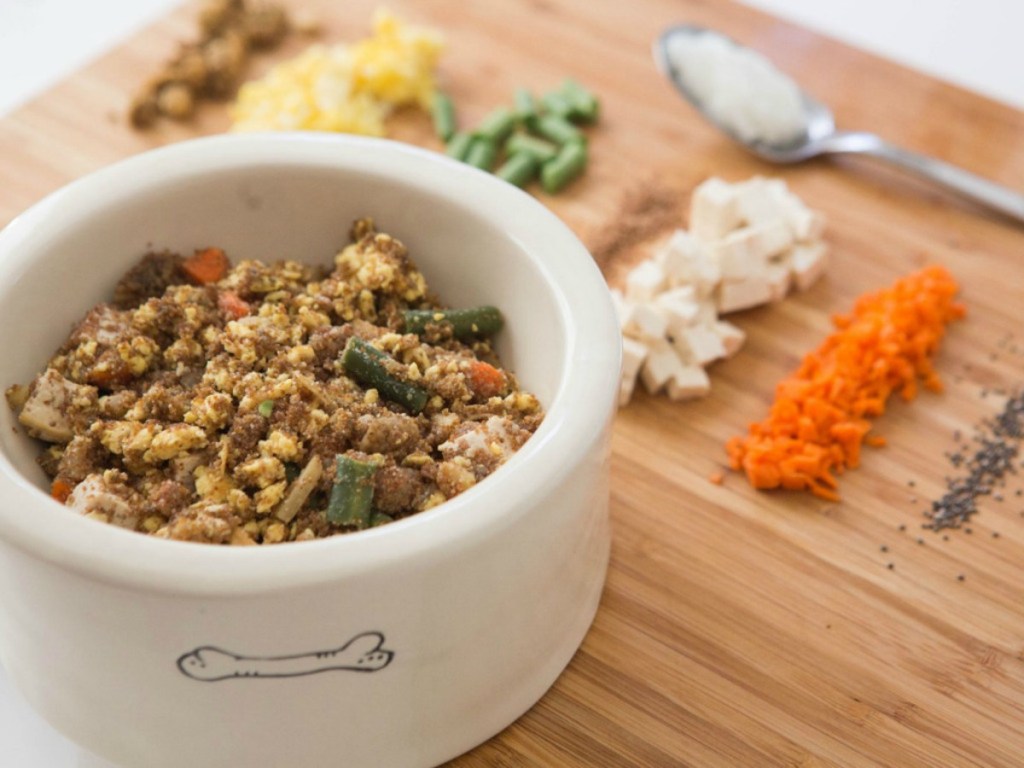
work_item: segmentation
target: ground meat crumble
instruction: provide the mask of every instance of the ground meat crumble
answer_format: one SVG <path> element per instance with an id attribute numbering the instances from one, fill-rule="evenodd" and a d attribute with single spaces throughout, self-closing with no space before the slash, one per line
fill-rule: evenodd
<path id="1" fill-rule="evenodd" d="M 114 288 L 112 301 L 90 309 L 33 384 L 10 386 L 6 396 L 27 434 L 46 442 L 38 461 L 52 481 L 52 495 L 87 517 L 158 537 L 221 544 L 252 545 L 322 538 L 402 518 L 437 505 L 480 482 L 513 454 L 537 428 L 544 416 L 537 398 L 520 390 L 513 374 L 502 369 L 487 338 L 459 340 L 447 322 L 430 323 L 420 335 L 404 332 L 402 310 L 440 308 L 402 243 L 376 230 L 370 218 L 354 223 L 350 243 L 335 256 L 333 267 L 313 267 L 291 261 L 268 264 L 244 260 L 213 275 L 188 270 L 190 259 L 168 252 L 148 253 Z M 426 391 L 425 405 L 417 413 L 351 378 L 342 362 L 343 352 L 353 337 L 369 344 L 391 378 Z M 332 521 L 328 513 L 340 458 L 372 463 L 372 517 L 360 524 Z M 474 375 L 482 365 L 490 376 Z"/>

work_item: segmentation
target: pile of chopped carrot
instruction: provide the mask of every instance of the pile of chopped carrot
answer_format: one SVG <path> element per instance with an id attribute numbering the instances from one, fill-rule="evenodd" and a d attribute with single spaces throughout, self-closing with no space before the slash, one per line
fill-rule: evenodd
<path id="1" fill-rule="evenodd" d="M 796 372 L 780 382 L 767 420 L 750 425 L 748 437 L 733 437 L 726 446 L 733 470 L 743 470 L 754 488 L 804 490 L 829 500 L 838 500 L 836 475 L 859 464 L 861 444 L 884 445 L 884 439 L 867 433 L 872 428 L 868 418 L 883 414 L 888 396 L 897 391 L 908 402 L 917 395 L 918 379 L 930 390 L 941 391 L 942 384 L 931 362 L 949 322 L 964 316 L 965 308 L 954 300 L 959 285 L 945 268 L 933 265 L 898 280 L 889 288 L 859 297 L 849 315 L 836 315 L 831 318 L 836 329 L 819 348 L 805 357 Z"/>

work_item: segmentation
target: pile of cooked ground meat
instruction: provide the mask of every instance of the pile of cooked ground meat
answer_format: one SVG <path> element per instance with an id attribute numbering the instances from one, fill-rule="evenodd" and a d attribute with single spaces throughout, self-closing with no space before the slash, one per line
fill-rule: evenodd
<path id="1" fill-rule="evenodd" d="M 112 301 L 91 308 L 32 384 L 10 386 L 6 396 L 28 434 L 47 443 L 38 460 L 52 482 L 52 495 L 87 517 L 159 537 L 207 543 L 250 545 L 315 539 L 375 526 L 434 507 L 481 481 L 517 450 L 537 428 L 544 416 L 537 398 L 520 390 L 513 375 L 501 368 L 488 337 L 500 327 L 500 316 L 494 308 L 471 308 L 458 318 L 443 311 L 401 242 L 375 229 L 371 219 L 354 223 L 349 244 L 335 256 L 332 269 L 286 261 L 270 264 L 244 260 L 232 265 L 221 249 L 207 248 L 187 257 L 167 252 L 148 254 L 116 284 Z"/>

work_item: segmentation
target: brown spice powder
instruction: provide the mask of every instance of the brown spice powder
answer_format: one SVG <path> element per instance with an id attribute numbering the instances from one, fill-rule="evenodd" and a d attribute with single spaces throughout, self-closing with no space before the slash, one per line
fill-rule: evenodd
<path id="1" fill-rule="evenodd" d="M 680 186 L 672 185 L 657 177 L 642 178 L 623 192 L 615 214 L 611 220 L 584 238 L 593 257 L 611 283 L 628 269 L 634 262 L 647 257 L 648 253 L 639 253 L 638 246 L 644 245 L 684 225 L 684 201 L 687 195 Z"/>

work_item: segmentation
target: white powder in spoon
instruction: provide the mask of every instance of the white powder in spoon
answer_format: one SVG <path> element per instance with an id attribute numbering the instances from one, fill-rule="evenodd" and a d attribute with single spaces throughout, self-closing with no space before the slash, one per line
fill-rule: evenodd
<path id="1" fill-rule="evenodd" d="M 704 31 L 696 34 L 677 34 L 670 37 L 666 49 L 669 64 L 689 92 L 710 115 L 744 142 L 764 142 L 770 144 L 783 144 L 796 139 L 803 134 L 806 124 L 800 90 L 796 83 L 777 69 L 762 55 L 737 45 L 727 38 L 715 32 Z"/>

